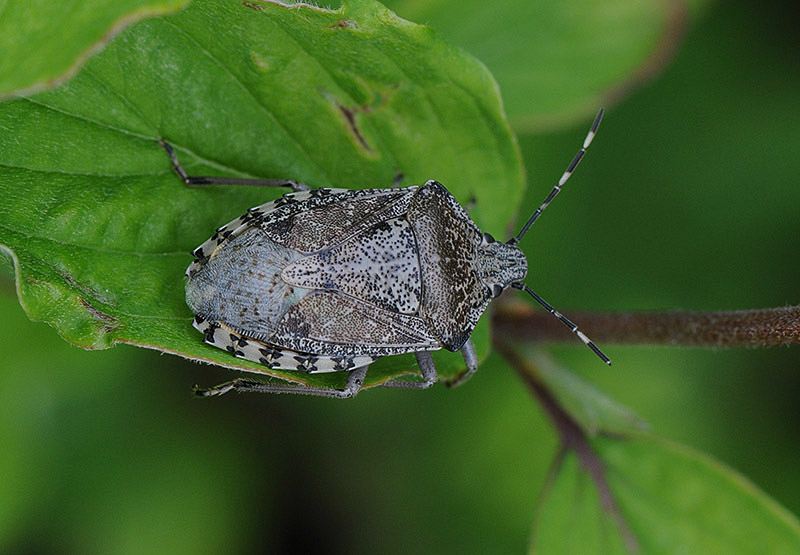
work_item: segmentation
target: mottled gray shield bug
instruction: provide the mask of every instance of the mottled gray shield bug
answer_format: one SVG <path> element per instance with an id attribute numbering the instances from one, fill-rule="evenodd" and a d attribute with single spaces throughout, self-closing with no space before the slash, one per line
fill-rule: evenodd
<path id="1" fill-rule="evenodd" d="M 600 110 L 580 149 L 557 184 L 515 237 L 501 243 L 479 229 L 465 210 L 443 185 L 431 179 L 421 186 L 360 190 L 313 188 L 296 181 L 188 176 L 170 145 L 162 141 L 177 174 L 188 185 L 250 185 L 292 188 L 293 192 L 249 210 L 239 218 L 217 229 L 213 236 L 193 251 L 195 259 L 187 269 L 186 299 L 195 314 L 194 325 L 209 344 L 230 351 L 231 355 L 276 369 L 316 372 L 349 371 L 346 387 L 338 389 L 240 379 L 206 390 L 196 390 L 201 395 L 216 395 L 231 391 L 285 392 L 344 398 L 358 394 L 370 364 L 380 357 L 414 352 L 423 381 L 391 380 L 383 386 L 424 389 L 438 380 L 430 350 L 461 350 L 467 369 L 449 385 L 461 384 L 477 370 L 478 359 L 470 336 L 490 301 L 510 286 L 525 291 L 566 325 L 607 364 L 609 360 L 575 325 L 520 281 L 527 275 L 527 259 L 516 244 L 558 193 L 578 165 L 594 137 L 604 112 Z"/>

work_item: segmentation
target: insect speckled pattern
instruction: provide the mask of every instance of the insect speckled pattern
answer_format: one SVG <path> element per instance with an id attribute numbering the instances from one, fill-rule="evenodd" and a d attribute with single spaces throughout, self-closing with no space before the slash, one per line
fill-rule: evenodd
<path id="1" fill-rule="evenodd" d="M 195 258 L 187 270 L 186 301 L 195 314 L 194 325 L 209 344 L 228 351 L 232 356 L 262 364 L 268 368 L 309 372 L 349 371 L 346 387 L 338 389 L 240 379 L 197 393 L 212 396 L 231 390 L 298 393 L 334 397 L 350 397 L 359 392 L 369 364 L 383 356 L 415 353 L 423 381 L 391 380 L 383 386 L 423 389 L 438 381 L 430 350 L 461 350 L 468 368 L 451 385 L 461 383 L 477 370 L 477 358 L 470 336 L 490 301 L 510 286 L 526 291 L 561 320 L 608 363 L 608 359 L 575 326 L 521 282 L 527 274 L 527 260 L 516 244 L 572 174 L 592 139 L 602 116 L 600 111 L 582 147 L 555 188 L 515 238 L 501 243 L 479 229 L 465 210 L 443 185 L 431 179 L 421 186 L 359 190 L 315 188 L 289 180 L 260 180 L 187 176 L 170 144 L 163 143 L 177 172 L 187 185 L 253 185 L 290 187 L 295 191 L 247 211 L 244 215 L 217 229 L 214 235 L 192 252 Z"/>

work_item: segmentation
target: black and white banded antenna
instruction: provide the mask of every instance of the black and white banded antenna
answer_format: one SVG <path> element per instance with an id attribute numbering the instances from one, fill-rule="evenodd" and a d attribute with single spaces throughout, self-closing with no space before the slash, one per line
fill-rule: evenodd
<path id="1" fill-rule="evenodd" d="M 564 185 L 570 178 L 585 155 L 588 148 L 595 136 L 604 114 L 604 109 L 601 108 L 595 118 L 590 129 L 585 138 L 582 147 L 576 154 L 557 183 L 537 210 L 531 216 L 516 236 L 508 241 L 508 244 L 515 245 L 517 244 L 561 190 Z"/>
<path id="2" fill-rule="evenodd" d="M 557 183 L 542 203 L 527 221 L 518 234 L 506 243 L 516 245 L 557 195 L 572 175 L 583 158 L 597 131 L 604 114 L 604 109 L 601 108 L 595 118 L 581 148 L 576 154 Z M 612 365 L 610 359 L 572 322 L 532 290 L 525 283 L 515 282 L 510 285 L 515 288 L 526 292 L 546 310 L 561 321 L 565 325 L 587 346 L 602 360 L 608 365 Z"/>

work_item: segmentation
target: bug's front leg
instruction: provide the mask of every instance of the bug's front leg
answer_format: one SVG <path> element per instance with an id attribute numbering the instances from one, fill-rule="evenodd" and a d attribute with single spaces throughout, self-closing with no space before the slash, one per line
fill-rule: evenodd
<path id="1" fill-rule="evenodd" d="M 364 366 L 350 371 L 346 385 L 344 389 L 318 387 L 299 384 L 293 385 L 282 385 L 272 384 L 241 378 L 207 389 L 201 389 L 195 386 L 195 395 L 205 397 L 222 395 L 230 391 L 264 393 L 285 393 L 307 395 L 335 398 L 351 398 L 358 394 L 362 386 L 369 366 Z"/>
<path id="2" fill-rule="evenodd" d="M 211 176 L 189 176 L 185 170 L 181 165 L 173 148 L 169 143 L 162 140 L 158 142 L 166 151 L 170 158 L 175 172 L 184 182 L 188 186 L 225 185 L 259 186 L 264 187 L 290 187 L 294 192 L 310 190 L 310 187 L 304 183 L 292 180 L 282 179 L 277 179 L 231 178 Z"/>
<path id="3" fill-rule="evenodd" d="M 447 381 L 446 384 L 449 387 L 456 387 L 461 385 L 472 377 L 472 375 L 478 370 L 478 359 L 474 344 L 469 338 L 466 343 L 461 347 L 461 352 L 466 364 L 467 368 L 465 371 L 452 380 Z"/>
<path id="4" fill-rule="evenodd" d="M 430 351 L 420 351 L 415 353 L 418 365 L 422 374 L 423 381 L 391 380 L 381 385 L 381 387 L 412 389 L 427 389 L 439 380 Z"/>

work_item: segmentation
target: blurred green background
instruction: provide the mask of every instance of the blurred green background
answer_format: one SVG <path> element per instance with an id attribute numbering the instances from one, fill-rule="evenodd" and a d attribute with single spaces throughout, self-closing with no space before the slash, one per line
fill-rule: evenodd
<path id="1" fill-rule="evenodd" d="M 438 387 L 426 392 L 371 390 L 347 403 L 315 398 L 243 395 L 196 401 L 189 386 L 228 380 L 227 372 L 124 345 L 105 352 L 85 352 L 67 345 L 47 325 L 28 322 L 16 301 L 7 260 L 0 286 L 0 348 L 3 352 L 0 415 L 0 552 L 254 552 L 309 548 L 319 552 L 520 552 L 526 548 L 536 496 L 557 444 L 551 428 L 516 377 L 498 356 L 491 357 L 472 380 L 456 391 Z M 800 68 L 792 5 L 719 2 L 692 24 L 686 41 L 662 76 L 610 110 L 588 157 L 566 191 L 522 243 L 531 263 L 530 286 L 562 310 L 679 309 L 708 310 L 780 306 L 799 303 L 797 254 L 800 249 L 800 142 Z M 608 370 L 578 343 L 551 348 L 559 360 L 649 421 L 654 431 L 708 452 L 739 470 L 796 514 L 800 511 L 800 410 L 800 348 L 719 351 L 602 345 L 615 364 Z M 528 172 L 527 208 L 537 206 L 580 144 L 589 118 L 570 130 L 519 137 Z"/>

